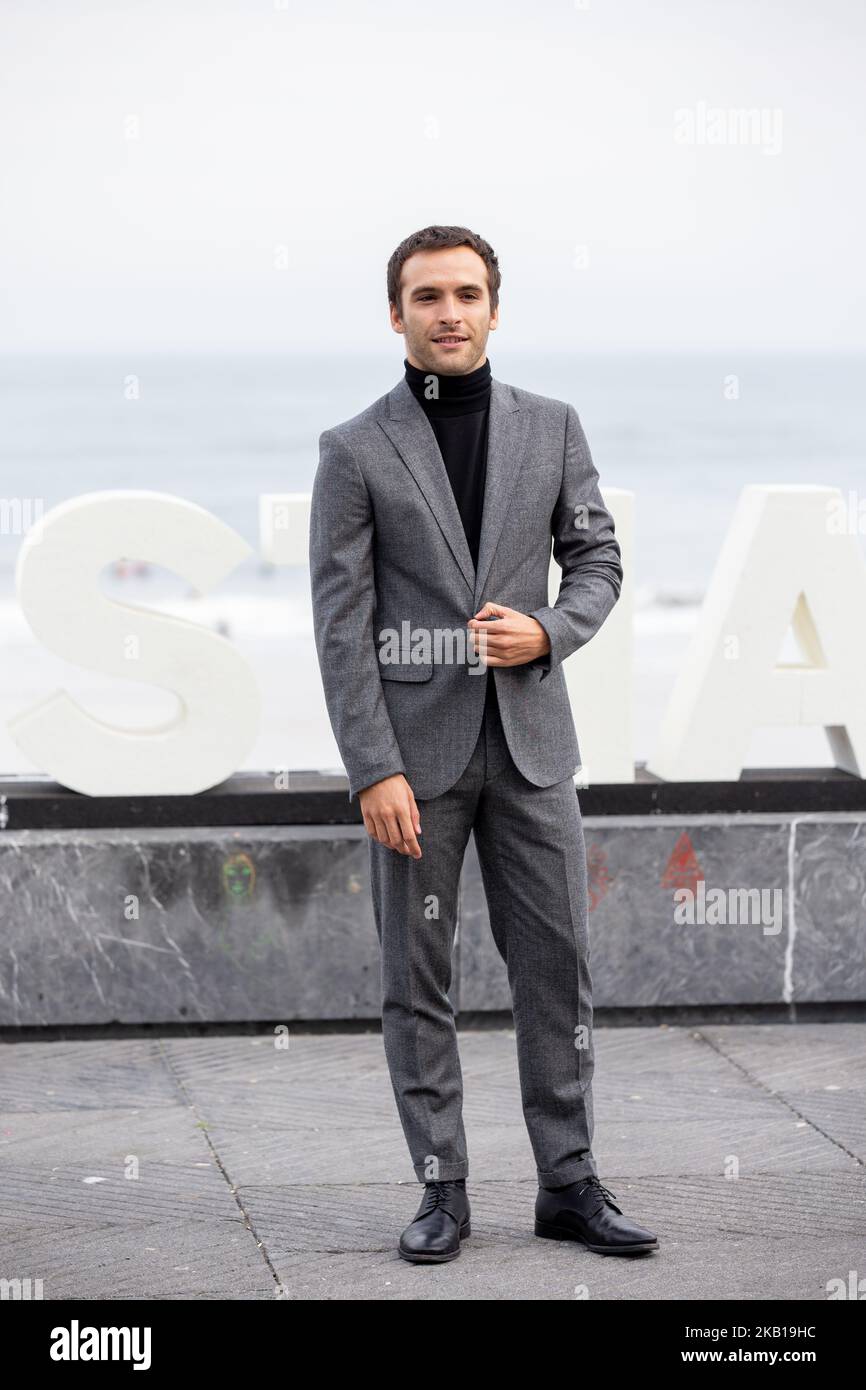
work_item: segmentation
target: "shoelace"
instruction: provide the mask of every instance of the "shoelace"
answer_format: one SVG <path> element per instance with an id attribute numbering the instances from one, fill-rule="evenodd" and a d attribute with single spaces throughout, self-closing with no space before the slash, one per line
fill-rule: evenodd
<path id="1" fill-rule="evenodd" d="M 423 1214 L 440 1206 L 456 1219 L 456 1214 L 446 1205 L 447 1199 L 452 1195 L 455 1186 L 447 1180 L 426 1182 L 426 1189 L 425 1193 Z"/>
<path id="2" fill-rule="evenodd" d="M 592 1187 L 601 1196 L 606 1200 L 615 1201 L 615 1194 L 606 1188 L 595 1175 L 591 1175 L 583 1185 Z"/>

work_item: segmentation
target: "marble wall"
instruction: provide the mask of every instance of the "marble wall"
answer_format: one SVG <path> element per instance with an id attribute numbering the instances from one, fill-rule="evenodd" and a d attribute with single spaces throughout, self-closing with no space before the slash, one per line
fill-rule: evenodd
<path id="1" fill-rule="evenodd" d="M 0 1026 L 378 1019 L 381 964 L 369 890 L 367 834 L 363 826 L 280 826 L 230 828 L 22 830 L 0 833 Z M 866 815 L 859 813 L 584 817 L 590 911 L 591 969 L 596 1009 L 866 1001 Z M 460 1013 L 508 1010 L 510 999 L 505 969 L 491 935 L 474 840 L 470 840 L 462 877 L 452 1000 Z M 681 889 L 694 894 L 695 921 L 676 921 L 674 893 Z"/>

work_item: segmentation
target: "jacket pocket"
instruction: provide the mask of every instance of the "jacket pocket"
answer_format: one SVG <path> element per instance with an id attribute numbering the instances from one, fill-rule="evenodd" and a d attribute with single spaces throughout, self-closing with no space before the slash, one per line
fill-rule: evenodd
<path id="1" fill-rule="evenodd" d="M 432 662 L 422 663 L 383 663 L 379 662 L 379 672 L 382 680 L 416 681 L 416 682 L 429 680 L 432 676 L 434 667 Z"/>

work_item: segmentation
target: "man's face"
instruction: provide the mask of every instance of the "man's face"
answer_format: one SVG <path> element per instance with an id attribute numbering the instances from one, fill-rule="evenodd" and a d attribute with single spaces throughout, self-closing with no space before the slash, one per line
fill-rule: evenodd
<path id="1" fill-rule="evenodd" d="M 401 279 L 402 318 L 393 304 L 390 310 L 392 328 L 406 337 L 406 359 L 419 369 L 442 375 L 467 374 L 485 363 L 488 334 L 498 323 L 498 311 L 491 314 L 486 266 L 480 255 L 467 245 L 453 248 L 415 252 L 403 265 Z"/>

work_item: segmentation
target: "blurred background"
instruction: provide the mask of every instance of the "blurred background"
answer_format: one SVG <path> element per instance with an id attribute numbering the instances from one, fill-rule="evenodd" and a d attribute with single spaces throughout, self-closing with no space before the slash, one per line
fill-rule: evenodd
<path id="1" fill-rule="evenodd" d="M 0 499 L 33 498 L 43 510 L 93 489 L 149 488 L 189 498 L 233 525 L 258 552 L 258 494 L 311 488 L 320 432 L 363 409 L 402 377 L 404 346 L 389 326 L 384 268 L 406 234 L 434 222 L 464 224 L 491 241 L 502 267 L 501 323 L 487 345 L 494 377 L 576 405 L 603 485 L 636 492 L 635 758 L 646 759 L 741 489 L 747 483 L 823 483 L 866 498 L 862 50 L 866 13 L 857 0 L 728 2 L 486 4 L 294 3 L 45 3 L 36 8 L 4 0 L 0 95 L 0 279 Z M 306 572 L 249 561 L 215 592 L 197 600 L 181 577 L 129 560 L 103 576 L 107 594 L 191 615 L 229 636 L 253 663 L 264 697 L 263 724 L 248 767 L 337 768 L 314 652 Z M 61 685 L 97 716 L 132 728 L 170 717 L 176 701 L 168 692 L 100 677 L 52 656 L 37 645 L 14 602 L 14 567 L 21 540 L 7 514 L 0 541 L 0 772 L 33 772 L 11 739 L 5 721 Z M 818 766 L 833 761 L 821 730 L 755 730 L 750 764 Z"/>

